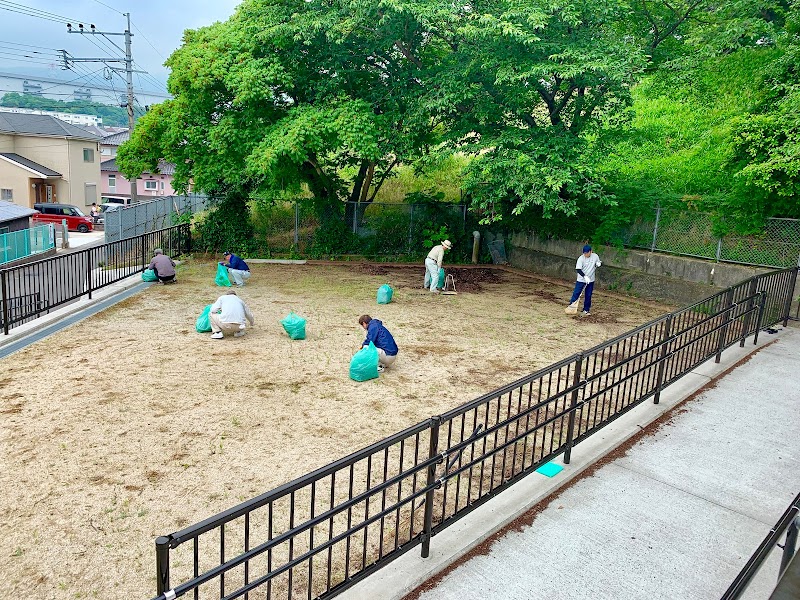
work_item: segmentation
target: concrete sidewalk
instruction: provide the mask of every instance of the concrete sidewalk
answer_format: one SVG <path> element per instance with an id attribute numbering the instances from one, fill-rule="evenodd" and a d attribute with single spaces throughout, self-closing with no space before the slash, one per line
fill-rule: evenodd
<path id="1" fill-rule="evenodd" d="M 422 585 L 410 598 L 430 600 L 598 598 L 665 600 L 719 598 L 800 489 L 800 391 L 794 374 L 800 373 L 800 330 L 784 329 L 774 336 L 762 331 L 755 349 L 749 337 L 746 346 L 726 349 L 719 365 L 709 360 L 664 390 L 659 406 L 646 401 L 573 448 L 572 460 L 559 474 L 551 479 L 534 472 L 432 538 L 430 558 L 421 559 L 418 546 L 341 594 L 345 600 L 399 600 Z M 774 551 L 746 597 L 765 599 L 776 582 L 778 557 Z"/>
<path id="2" fill-rule="evenodd" d="M 538 515 L 530 515 L 492 543 L 485 553 L 469 557 L 419 596 L 420 600 L 521 599 L 713 599 L 721 596 L 800 489 L 800 387 L 796 381 L 800 368 L 800 330 L 784 330 L 776 340 L 674 412 L 669 422 L 638 442 L 624 454 L 558 494 Z M 778 551 L 773 553 L 744 597 L 767 599 L 777 580 Z"/>

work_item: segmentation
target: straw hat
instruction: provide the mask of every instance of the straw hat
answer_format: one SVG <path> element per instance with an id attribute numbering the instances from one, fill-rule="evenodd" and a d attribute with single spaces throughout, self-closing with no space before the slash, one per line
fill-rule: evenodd
<path id="1" fill-rule="evenodd" d="M 445 240 L 442 242 L 442 246 L 448 250 L 452 248 L 452 245 L 450 241 L 449 240 Z"/>

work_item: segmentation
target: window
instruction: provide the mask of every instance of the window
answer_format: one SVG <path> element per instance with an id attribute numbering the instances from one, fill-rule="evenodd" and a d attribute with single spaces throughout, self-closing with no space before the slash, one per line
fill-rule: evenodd
<path id="1" fill-rule="evenodd" d="M 84 162 L 91 163 L 95 162 L 94 161 L 94 149 L 90 148 L 83 148 L 83 158 Z"/>
<path id="2" fill-rule="evenodd" d="M 85 205 L 88 206 L 97 201 L 97 192 L 95 183 L 85 183 Z"/>
<path id="3" fill-rule="evenodd" d="M 158 182 L 154 180 L 146 180 L 145 183 L 145 189 L 148 190 L 156 190 L 157 188 L 157 184 Z"/>
<path id="4" fill-rule="evenodd" d="M 115 188 L 116 186 L 116 176 L 114 175 L 109 175 L 108 178 L 108 184 L 109 188 Z"/>
<path id="5" fill-rule="evenodd" d="M 101 148 L 101 155 L 104 156 L 110 156 L 112 152 L 111 153 L 111 148 L 106 148 L 108 147 L 104 148 Z"/>
<path id="6" fill-rule="evenodd" d="M 162 180 L 160 183 L 160 189 L 163 191 L 165 188 L 164 183 Z"/>
<path id="7" fill-rule="evenodd" d="M 0 200 L 13 201 L 13 190 L 11 189 L 4 189 L 0 190 Z"/>

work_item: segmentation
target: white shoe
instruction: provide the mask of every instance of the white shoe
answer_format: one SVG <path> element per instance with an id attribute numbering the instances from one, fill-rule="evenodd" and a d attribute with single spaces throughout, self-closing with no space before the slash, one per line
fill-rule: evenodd
<path id="1" fill-rule="evenodd" d="M 245 335 L 245 331 L 239 331 L 235 333 L 234 332 L 234 337 L 239 338 L 239 337 L 243 337 Z"/>
<path id="2" fill-rule="evenodd" d="M 378 365 L 377 369 L 379 373 L 380 372 L 382 372 L 386 369 L 385 368 L 383 365 Z"/>
<path id="3" fill-rule="evenodd" d="M 244 331 L 246 329 L 246 325 L 243 323 L 241 324 L 239 324 L 239 329 L 240 331 Z"/>
<path id="4" fill-rule="evenodd" d="M 591 316 L 591 313 L 589 311 L 585 311 L 585 309 L 582 313 L 582 316 L 585 317 Z"/>
<path id="5" fill-rule="evenodd" d="M 221 332 L 215 332 L 217 333 L 212 333 L 211 338 L 212 339 L 222 339 L 224 338 L 224 334 Z"/>

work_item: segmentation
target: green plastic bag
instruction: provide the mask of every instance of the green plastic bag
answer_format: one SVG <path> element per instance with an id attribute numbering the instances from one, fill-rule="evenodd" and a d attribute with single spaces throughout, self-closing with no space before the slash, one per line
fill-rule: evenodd
<path id="1" fill-rule="evenodd" d="M 356 381 L 365 381 L 379 377 L 378 367 L 379 359 L 378 352 L 372 341 L 369 345 L 364 347 L 354 355 L 350 363 L 349 374 L 350 378 Z"/>
<path id="2" fill-rule="evenodd" d="M 153 270 L 148 268 L 142 272 L 142 280 L 146 282 L 153 282 L 158 281 L 158 277 Z"/>
<path id="3" fill-rule="evenodd" d="M 384 284 L 378 289 L 377 294 L 377 304 L 387 304 L 391 302 L 393 297 L 393 289 L 388 284 Z"/>
<path id="4" fill-rule="evenodd" d="M 445 275 L 445 271 L 442 267 L 439 270 L 439 277 L 438 284 L 437 286 L 439 290 L 444 289 L 446 276 Z"/>
<path id="5" fill-rule="evenodd" d="M 196 331 L 199 333 L 206 333 L 212 331 L 210 320 L 210 313 L 211 305 L 207 305 L 199 316 L 196 321 Z"/>
<path id="6" fill-rule="evenodd" d="M 224 287 L 231 287 L 231 283 L 229 279 L 228 274 L 227 267 L 219 263 L 218 265 L 215 281 L 216 285 Z"/>
<path id="7" fill-rule="evenodd" d="M 284 329 L 292 340 L 304 340 L 306 336 L 305 326 L 306 328 L 306 321 L 307 320 L 292 312 L 290 312 L 281 322 Z"/>

